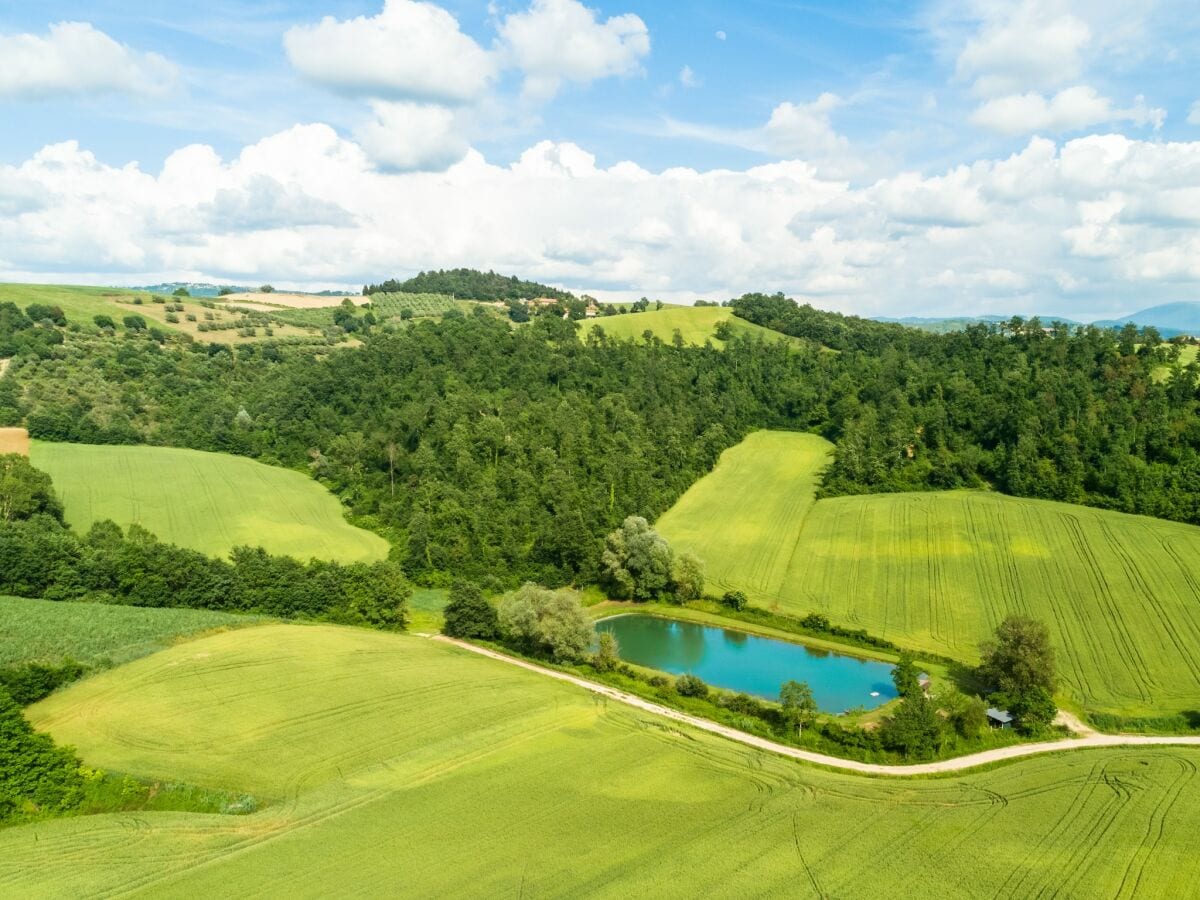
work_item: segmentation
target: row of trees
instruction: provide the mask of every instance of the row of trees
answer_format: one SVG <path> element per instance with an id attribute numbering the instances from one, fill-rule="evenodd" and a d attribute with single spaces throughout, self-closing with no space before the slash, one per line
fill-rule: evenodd
<path id="1" fill-rule="evenodd" d="M 390 279 L 381 283 L 363 286 L 363 295 L 368 296 L 375 293 L 428 293 L 448 295 L 460 299 L 486 301 L 549 298 L 564 300 L 578 299 L 572 293 L 542 284 L 520 279 L 515 276 L 503 276 L 491 271 L 484 272 L 467 268 L 452 269 L 423 272 L 405 281 Z"/>

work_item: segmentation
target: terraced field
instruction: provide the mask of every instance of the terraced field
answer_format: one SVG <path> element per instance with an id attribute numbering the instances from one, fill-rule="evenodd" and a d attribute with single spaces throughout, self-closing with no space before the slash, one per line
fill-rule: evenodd
<path id="1" fill-rule="evenodd" d="M 0 666 L 34 662 L 57 663 L 68 656 L 89 667 L 121 664 L 164 648 L 177 641 L 204 632 L 262 623 L 261 617 L 188 609 L 160 609 L 0 597 Z"/>
<path id="2" fill-rule="evenodd" d="M 721 587 L 742 587 L 757 603 L 798 616 L 820 610 L 836 623 L 861 627 L 905 645 L 971 661 L 977 658 L 977 645 L 1009 613 L 1026 613 L 1047 622 L 1059 652 L 1065 693 L 1091 711 L 1139 715 L 1200 710 L 1200 528 L 1076 506 L 977 492 L 954 492 L 846 497 L 804 504 L 811 481 L 790 477 L 777 461 L 786 454 L 777 444 L 746 443 L 726 453 L 746 475 L 734 479 L 720 467 L 688 492 L 659 524 L 676 546 L 700 552 Z M 795 442 L 797 456 L 812 450 L 810 436 L 784 435 L 777 440 Z M 748 553 L 741 535 L 757 533 L 765 546 Z"/>
<path id="3" fill-rule="evenodd" d="M 734 316 L 732 309 L 725 307 L 684 307 L 668 306 L 661 310 L 596 318 L 585 321 L 579 335 L 584 339 L 593 328 L 600 327 L 611 338 L 640 340 L 647 329 L 663 342 L 670 343 L 677 328 L 686 344 L 701 346 L 709 340 L 716 347 L 723 347 L 725 343 L 715 337 L 716 326 L 722 322 L 729 322 L 735 334 L 761 338 L 771 341 L 795 341 L 793 339 Z"/>
<path id="4" fill-rule="evenodd" d="M 817 435 L 759 430 L 723 454 L 713 471 L 690 488 L 674 507 L 661 517 L 656 526 L 676 545 L 695 551 L 706 563 L 709 586 L 725 590 L 739 587 L 757 597 L 775 597 L 786 577 L 801 529 L 812 507 L 821 475 L 831 460 L 832 444 Z"/>
<path id="5" fill-rule="evenodd" d="M 0 894 L 27 897 L 129 894 L 157 897 L 238 896 L 793 896 L 880 897 L 1185 896 L 1200 876 L 1200 754 L 1188 750 L 1075 752 L 940 781 L 892 782 L 829 773 L 741 747 L 593 698 L 577 688 L 423 639 L 323 626 L 272 625 L 200 639 L 97 676 L 30 708 L 34 722 L 76 745 L 87 762 L 145 774 L 164 773 L 202 785 L 252 791 L 268 805 L 248 817 L 144 812 L 46 821 L 0 831 Z"/>
<path id="6" fill-rule="evenodd" d="M 302 559 L 317 558 L 347 562 L 385 559 L 389 545 L 380 537 L 346 523 L 339 501 L 316 482 L 299 473 L 234 456 L 193 450 L 140 446 L 97 446 L 33 441 L 31 458 L 34 465 L 49 473 L 64 504 L 68 524 L 83 532 L 95 522 L 109 518 L 124 527 L 137 522 L 163 540 L 213 555 L 224 555 L 238 545 L 261 546 L 270 552 Z"/>

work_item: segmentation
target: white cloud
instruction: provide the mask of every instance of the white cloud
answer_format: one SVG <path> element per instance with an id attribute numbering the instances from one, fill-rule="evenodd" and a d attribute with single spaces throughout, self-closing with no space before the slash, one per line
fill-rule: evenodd
<path id="1" fill-rule="evenodd" d="M 1038 0 L 1026 0 L 1018 4 L 1001 3 L 987 8 L 980 30 L 967 41 L 957 59 L 957 75 L 973 82 L 974 90 L 985 97 L 1056 87 L 1076 78 L 1083 72 L 1083 52 L 1092 38 L 1088 25 L 1072 14 L 1054 14 L 1054 4 Z"/>
<path id="2" fill-rule="evenodd" d="M 827 158 L 845 151 L 849 144 L 846 138 L 836 133 L 832 126 L 829 113 L 842 104 L 842 99 L 831 93 L 824 93 L 811 103 L 782 103 L 775 107 L 763 131 L 766 145 L 777 155 L 796 158 Z"/>
<path id="3" fill-rule="evenodd" d="M 1033 132 L 1057 133 L 1082 129 L 1094 125 L 1124 121 L 1139 126 L 1149 125 L 1156 129 L 1161 128 L 1166 116 L 1165 110 L 1149 107 L 1140 95 L 1132 107 L 1122 109 L 1114 108 L 1112 101 L 1086 86 L 1074 86 L 1063 90 L 1049 98 L 1035 92 L 990 99 L 971 114 L 972 123 L 1004 135 L 1018 135 Z"/>
<path id="4" fill-rule="evenodd" d="M 680 71 L 678 78 L 681 85 L 686 88 L 695 88 L 701 86 L 703 82 L 689 65 L 684 65 Z"/>
<path id="5" fill-rule="evenodd" d="M 386 0 L 382 11 L 376 16 L 362 16 L 342 21 L 327 16 L 319 24 L 295 26 L 284 34 L 284 44 L 290 61 L 304 76 L 321 85 L 355 96 L 461 103 L 480 98 L 496 76 L 496 63 L 492 55 L 460 30 L 458 20 L 438 5 L 410 0 Z"/>
<path id="6" fill-rule="evenodd" d="M 383 167 L 397 171 L 442 170 L 463 158 L 469 148 L 453 110 L 438 105 L 376 101 L 372 105 L 376 117 L 357 131 L 356 135 L 365 150 Z"/>
<path id="7" fill-rule="evenodd" d="M 50 26 L 47 36 L 28 34 L 0 35 L 0 98 L 19 99 L 40 99 L 58 96 L 115 93 L 151 95 L 163 93 L 173 85 L 178 75 L 178 67 L 159 54 L 141 52 L 119 43 L 86 22 L 61 22 Z"/>
<path id="8" fill-rule="evenodd" d="M 19 166 L 0 166 L 0 202 L 12 204 L 0 222 L 0 278 L 138 283 L 181 277 L 320 286 L 348 286 L 440 266 L 472 264 L 585 290 L 668 297 L 726 297 L 757 288 L 813 298 L 823 306 L 872 313 L 963 311 L 1102 313 L 1198 293 L 1200 280 L 1200 142 L 1160 143 L 1100 134 L 1058 144 L 1040 137 L 1009 158 L 959 165 L 937 176 L 901 172 L 860 187 L 821 176 L 811 164 L 788 160 L 741 171 L 676 169 L 653 173 L 627 162 L 604 168 L 586 148 L 542 141 L 509 166 L 492 165 L 473 150 L 442 173 L 380 171 L 365 148 L 322 124 L 288 128 L 223 161 L 209 146 L 188 146 L 171 155 L 159 172 L 105 165 L 75 143 L 48 146 Z"/>
<path id="9" fill-rule="evenodd" d="M 648 29 L 640 17 L 631 13 L 611 17 L 601 23 L 595 12 L 576 0 L 534 0 L 529 10 L 509 15 L 499 27 L 501 49 L 510 63 L 525 72 L 524 95 L 535 100 L 545 100 L 554 96 L 565 82 L 585 84 L 601 78 L 633 74 L 640 70 L 640 60 L 650 52 L 650 39 Z"/>

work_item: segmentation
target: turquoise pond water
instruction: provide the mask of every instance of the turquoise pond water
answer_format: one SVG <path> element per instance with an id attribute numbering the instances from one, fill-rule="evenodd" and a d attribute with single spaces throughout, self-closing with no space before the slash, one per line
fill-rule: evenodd
<path id="1" fill-rule="evenodd" d="M 891 680 L 891 664 L 857 658 L 728 629 L 642 615 L 626 615 L 603 619 L 596 624 L 598 630 L 611 632 L 618 640 L 620 657 L 628 662 L 676 675 L 688 673 L 698 676 L 710 685 L 774 700 L 786 680 L 807 681 L 821 710 L 834 713 L 856 707 L 873 708 L 897 696 Z"/>

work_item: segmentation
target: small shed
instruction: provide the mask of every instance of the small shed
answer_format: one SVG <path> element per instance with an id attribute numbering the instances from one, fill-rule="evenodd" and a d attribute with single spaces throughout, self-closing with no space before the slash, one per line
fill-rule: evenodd
<path id="1" fill-rule="evenodd" d="M 997 708 L 989 707 L 986 711 L 987 718 L 989 723 L 992 727 L 1001 729 L 1010 728 L 1013 721 L 1013 716 L 1006 710 L 1002 710 Z"/>
<path id="2" fill-rule="evenodd" d="M 918 676 L 918 682 L 919 688 L 924 696 L 929 697 L 930 695 L 932 682 L 931 681 L 931 676 L 926 672 L 921 672 Z"/>

